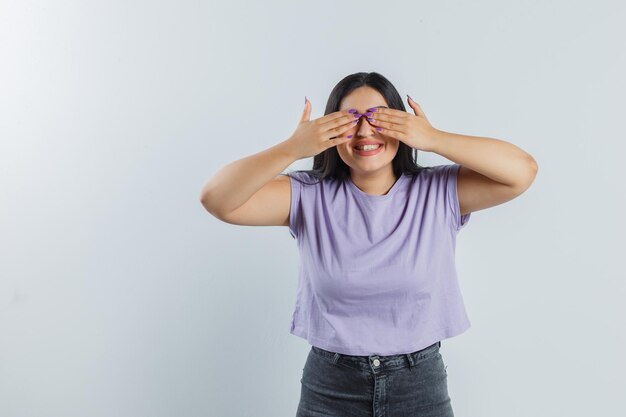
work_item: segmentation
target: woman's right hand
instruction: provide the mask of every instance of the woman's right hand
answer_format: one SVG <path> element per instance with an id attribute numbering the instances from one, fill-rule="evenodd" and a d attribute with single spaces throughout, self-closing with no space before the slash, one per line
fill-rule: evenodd
<path id="1" fill-rule="evenodd" d="M 331 147 L 343 144 L 350 141 L 352 136 L 348 137 L 340 136 L 358 124 L 358 119 L 348 110 L 340 110 L 310 121 L 311 105 L 307 99 L 302 116 L 295 131 L 287 140 L 293 152 L 294 156 L 298 159 L 308 158 L 316 155 Z M 349 109 L 355 112 L 355 109 Z"/>

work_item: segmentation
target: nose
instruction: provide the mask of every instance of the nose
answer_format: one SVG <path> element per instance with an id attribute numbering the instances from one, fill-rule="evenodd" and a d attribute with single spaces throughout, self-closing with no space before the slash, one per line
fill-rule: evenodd
<path id="1" fill-rule="evenodd" d="M 359 117 L 359 121 L 361 119 L 367 119 L 373 116 L 373 112 L 369 111 L 364 112 L 366 113 L 361 113 L 357 111 L 355 114 L 355 115 Z"/>
<path id="2" fill-rule="evenodd" d="M 358 132 L 363 134 L 367 134 L 367 133 L 372 131 L 376 128 L 369 122 L 368 117 L 371 114 L 367 113 L 369 114 L 359 114 L 360 117 L 359 117 L 357 125 L 358 127 Z"/>

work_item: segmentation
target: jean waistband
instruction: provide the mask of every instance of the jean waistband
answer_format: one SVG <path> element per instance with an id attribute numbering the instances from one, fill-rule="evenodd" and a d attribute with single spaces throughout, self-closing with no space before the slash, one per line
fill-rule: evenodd
<path id="1" fill-rule="evenodd" d="M 336 364 L 340 364 L 360 370 L 370 370 L 377 373 L 383 370 L 389 370 L 414 366 L 417 361 L 431 354 L 438 352 L 441 345 L 440 340 L 438 342 L 419 350 L 410 353 L 390 355 L 385 356 L 381 355 L 370 355 L 366 356 L 350 355 L 329 351 L 313 345 L 311 349 L 314 353 L 323 357 L 331 361 Z"/>

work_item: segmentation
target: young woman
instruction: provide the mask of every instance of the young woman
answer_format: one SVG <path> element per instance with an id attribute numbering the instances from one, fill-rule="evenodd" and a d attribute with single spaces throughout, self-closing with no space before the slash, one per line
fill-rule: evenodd
<path id="1" fill-rule="evenodd" d="M 468 223 L 472 212 L 499 205 L 522 194 L 532 183 L 539 167 L 531 155 L 510 143 L 496 139 L 448 133 L 433 127 L 418 104 L 409 97 L 407 102 L 415 114 L 408 113 L 397 90 L 384 76 L 374 72 L 348 75 L 332 91 L 323 117 L 310 121 L 311 103 L 305 98 L 305 108 L 296 130 L 288 139 L 268 149 L 225 166 L 206 184 L 201 193 L 202 204 L 214 217 L 235 225 L 287 225 L 301 252 L 299 284 L 290 332 L 312 344 L 302 374 L 297 416 L 454 416 L 447 386 L 447 371 L 440 353 L 441 340 L 457 336 L 470 327 L 457 279 L 454 258 L 457 233 Z M 424 168 L 416 163 L 417 150 L 436 152 L 455 163 Z M 314 156 L 313 169 L 282 174 L 295 160 Z"/>

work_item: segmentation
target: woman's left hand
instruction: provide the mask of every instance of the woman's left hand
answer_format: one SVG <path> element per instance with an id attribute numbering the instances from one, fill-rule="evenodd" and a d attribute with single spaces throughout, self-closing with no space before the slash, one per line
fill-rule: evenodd
<path id="1" fill-rule="evenodd" d="M 401 141 L 410 147 L 420 150 L 428 151 L 432 148 L 437 130 L 429 122 L 421 107 L 411 99 L 407 98 L 409 105 L 415 113 L 414 115 L 408 112 L 395 109 L 385 108 L 376 108 L 371 117 L 374 120 L 369 122 L 377 128 L 381 128 L 378 133 Z"/>

